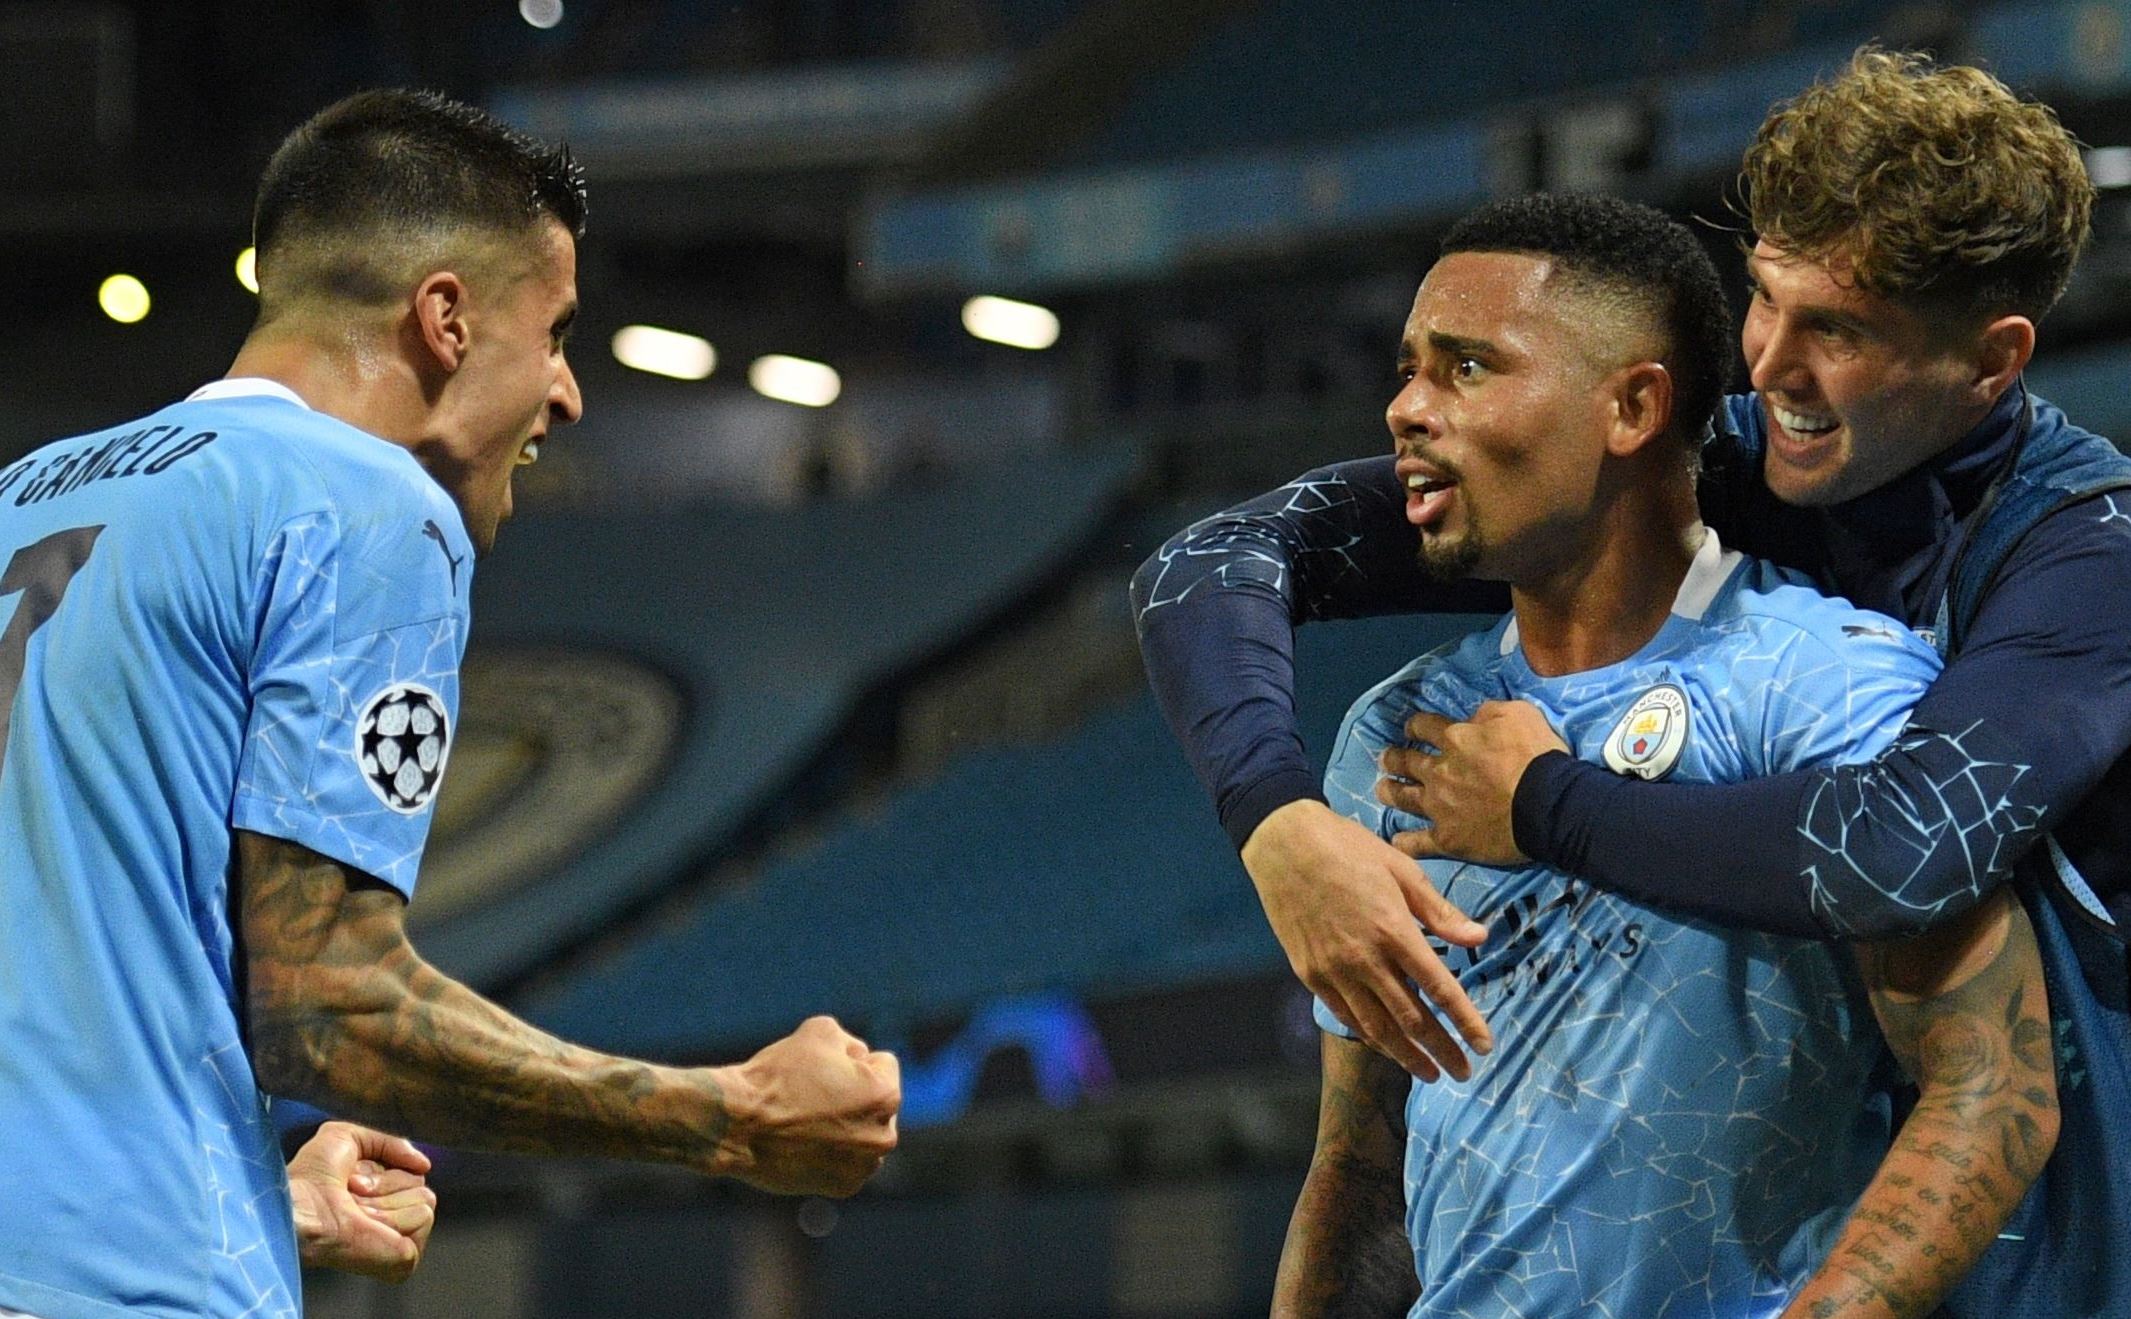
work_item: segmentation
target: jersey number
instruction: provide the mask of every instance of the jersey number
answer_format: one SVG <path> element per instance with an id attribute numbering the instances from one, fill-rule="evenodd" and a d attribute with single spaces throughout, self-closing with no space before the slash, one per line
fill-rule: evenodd
<path id="1" fill-rule="evenodd" d="M 98 525 L 63 530 L 16 550 L 0 577 L 0 598 L 19 593 L 23 596 L 0 638 L 0 770 L 4 768 L 14 702 L 24 673 L 27 645 L 31 634 L 51 617 L 59 605 L 71 580 L 86 562 L 104 526 Z"/>

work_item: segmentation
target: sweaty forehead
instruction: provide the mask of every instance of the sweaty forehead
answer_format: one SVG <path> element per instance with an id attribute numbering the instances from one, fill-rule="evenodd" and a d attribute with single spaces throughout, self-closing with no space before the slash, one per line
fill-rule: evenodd
<path id="1" fill-rule="evenodd" d="M 1407 332 L 1423 336 L 1434 334 L 1493 341 L 1522 341 L 1556 332 L 1563 327 L 1556 290 L 1548 287 L 1556 266 L 1552 257 L 1525 253 L 1485 252 L 1455 252 L 1441 258 L 1428 272 L 1415 297 Z"/>

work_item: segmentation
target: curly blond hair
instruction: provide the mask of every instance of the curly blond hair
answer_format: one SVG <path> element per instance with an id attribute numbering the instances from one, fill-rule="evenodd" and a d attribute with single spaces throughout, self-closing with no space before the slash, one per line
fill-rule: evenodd
<path id="1" fill-rule="evenodd" d="M 2046 105 L 2017 97 L 1999 81 L 1975 67 L 1939 67 L 1922 55 L 1864 47 L 1843 72 L 1772 109 L 1745 156 L 1738 187 L 1753 233 L 1777 248 L 1815 261 L 1848 263 L 1849 278 L 1866 291 L 1987 315 L 2020 314 L 2038 320 L 2059 298 L 2089 234 L 2094 194 L 2076 142 Z"/>

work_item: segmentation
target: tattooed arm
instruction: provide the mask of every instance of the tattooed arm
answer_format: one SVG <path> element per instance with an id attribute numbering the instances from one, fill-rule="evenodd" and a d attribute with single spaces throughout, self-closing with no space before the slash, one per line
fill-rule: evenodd
<path id="1" fill-rule="evenodd" d="M 859 1188 L 893 1146 L 900 1085 L 894 1057 L 872 1051 L 826 1018 L 815 1018 L 741 1065 L 718 1068 L 665 1068 L 577 1047 L 537 1030 L 428 965 L 405 938 L 403 897 L 374 880 L 294 843 L 239 830 L 237 841 L 250 1048 L 260 1087 L 393 1131 L 458 1146 L 530 1153 L 594 1155 L 671 1163 L 787 1193 L 850 1194 Z"/>
<path id="2" fill-rule="evenodd" d="M 2059 1119 L 2044 979 L 2032 926 L 2017 897 L 2003 887 L 1979 907 L 1926 935 L 1900 942 L 1861 946 L 1858 951 L 1877 1017 L 1895 1055 L 1919 1084 L 1920 1098 L 1829 1257 L 1785 1312 L 1785 1319 L 1908 1319 L 1929 1314 L 1990 1246 L 2051 1153 Z"/>
<path id="3" fill-rule="evenodd" d="M 1313 1161 L 1290 1222 L 1279 1265 L 1272 1311 L 1273 1319 L 1388 1319 L 1405 1313 L 1419 1295 L 1413 1256 L 1404 1225 L 1403 1159 L 1405 1143 L 1404 1107 L 1412 1079 L 1398 1066 L 1365 1045 L 1327 1032 L 1323 1034 L 1323 1073 L 1319 1128 Z"/>

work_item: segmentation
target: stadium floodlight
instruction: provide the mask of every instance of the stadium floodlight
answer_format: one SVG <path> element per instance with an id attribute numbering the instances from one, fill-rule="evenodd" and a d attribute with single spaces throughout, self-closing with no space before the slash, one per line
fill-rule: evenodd
<path id="1" fill-rule="evenodd" d="M 116 273 L 106 278 L 99 287 L 98 302 L 104 313 L 113 320 L 123 324 L 137 323 L 148 315 L 151 305 L 151 298 L 144 284 L 137 277 L 123 273 Z"/>
<path id="2" fill-rule="evenodd" d="M 1053 312 L 1041 306 L 996 296 L 980 295 L 967 300 L 962 309 L 962 324 L 971 335 L 982 340 L 1030 350 L 1046 349 L 1055 344 L 1060 332 L 1060 322 Z"/>
<path id="3" fill-rule="evenodd" d="M 532 27 L 544 30 L 553 28 L 561 22 L 564 15 L 564 0 L 519 0 L 518 11 L 522 19 Z"/>
<path id="4" fill-rule="evenodd" d="M 256 295 L 259 290 L 256 272 L 256 249 L 247 245 L 236 257 L 234 267 L 237 280 L 248 291 Z"/>
<path id="5" fill-rule="evenodd" d="M 717 358 L 713 345 L 699 336 L 643 324 L 633 324 L 617 330 L 611 340 L 612 353 L 620 363 L 633 369 L 683 380 L 701 380 L 713 374 Z"/>
<path id="6" fill-rule="evenodd" d="M 2112 189 L 2131 186 L 2131 147 L 2112 146 L 2089 149 L 2085 154 L 2085 164 L 2093 186 L 2099 189 Z"/>
<path id="7" fill-rule="evenodd" d="M 759 393 L 771 399 L 811 407 L 823 407 L 833 402 L 841 393 L 841 378 L 833 368 L 823 363 L 773 353 L 759 358 L 750 365 L 748 376 L 750 385 Z"/>

